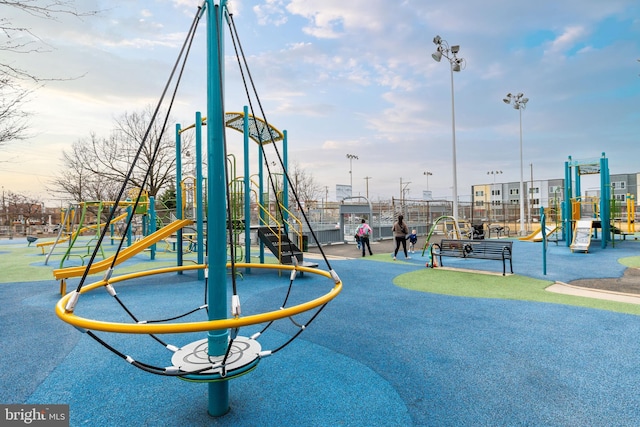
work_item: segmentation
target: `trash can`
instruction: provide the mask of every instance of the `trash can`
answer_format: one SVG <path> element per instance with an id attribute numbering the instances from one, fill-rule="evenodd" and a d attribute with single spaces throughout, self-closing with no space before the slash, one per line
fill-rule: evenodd
<path id="1" fill-rule="evenodd" d="M 308 235 L 302 235 L 302 250 L 303 252 L 307 252 L 308 250 Z"/>

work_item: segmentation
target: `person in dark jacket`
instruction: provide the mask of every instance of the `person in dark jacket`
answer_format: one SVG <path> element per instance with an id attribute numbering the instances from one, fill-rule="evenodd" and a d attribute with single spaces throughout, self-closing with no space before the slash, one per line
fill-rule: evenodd
<path id="1" fill-rule="evenodd" d="M 397 221 L 393 225 L 392 230 L 396 243 L 393 259 L 395 260 L 401 243 L 402 245 L 404 254 L 406 259 L 410 259 L 407 252 L 406 242 L 409 232 L 407 224 L 403 222 L 403 215 L 399 215 Z"/>

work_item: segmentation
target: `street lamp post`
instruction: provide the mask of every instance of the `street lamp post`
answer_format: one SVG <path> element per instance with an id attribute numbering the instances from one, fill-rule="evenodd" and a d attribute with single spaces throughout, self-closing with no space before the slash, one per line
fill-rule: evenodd
<path id="1" fill-rule="evenodd" d="M 349 175 L 350 173 L 350 185 L 352 188 L 352 162 L 355 158 L 357 160 L 359 159 L 357 155 L 350 154 L 346 154 L 346 156 L 349 160 L 350 164 Z M 353 190 L 351 187 L 351 191 L 353 191 Z"/>
<path id="2" fill-rule="evenodd" d="M 493 200 L 495 195 L 497 195 L 495 191 L 496 179 L 497 175 L 502 174 L 503 172 L 499 170 L 495 171 L 492 170 L 487 172 L 488 175 L 493 175 L 493 185 L 491 189 L 490 199 L 489 203 L 490 207 L 490 214 L 494 204 Z M 491 215 L 489 215 L 489 219 L 491 220 Z M 494 221 L 495 219 L 495 212 L 494 214 Z"/>
<path id="3" fill-rule="evenodd" d="M 450 62 L 451 84 L 451 96 L 452 126 L 452 147 L 453 195 L 453 214 L 454 218 L 458 218 L 457 176 L 456 163 L 456 150 L 455 127 L 454 89 L 453 71 L 458 72 L 466 66 L 466 61 L 462 58 L 457 57 L 460 46 L 458 45 L 451 46 L 438 35 L 432 40 L 437 47 L 436 52 L 432 53 L 432 57 L 436 62 L 440 62 L 443 56 Z"/>
<path id="4" fill-rule="evenodd" d="M 519 93 L 515 95 L 508 93 L 502 102 L 513 106 L 513 108 L 519 111 L 520 141 L 520 187 L 519 191 L 520 205 L 520 235 L 525 235 L 524 218 L 525 217 L 524 210 L 524 182 L 523 159 L 522 129 L 522 110 L 526 109 L 526 105 L 529 99 L 525 97 L 523 93 Z"/>

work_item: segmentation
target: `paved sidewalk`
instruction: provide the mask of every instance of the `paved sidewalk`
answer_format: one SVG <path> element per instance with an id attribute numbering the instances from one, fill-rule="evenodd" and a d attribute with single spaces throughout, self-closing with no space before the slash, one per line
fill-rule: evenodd
<path id="1" fill-rule="evenodd" d="M 635 304 L 640 304 L 640 295 L 604 290 L 586 288 L 572 285 L 560 282 L 557 282 L 545 289 L 548 291 L 561 294 L 578 296 L 605 300 Z"/>
<path id="2" fill-rule="evenodd" d="M 329 256 L 337 256 L 347 258 L 355 258 L 362 257 L 362 252 L 357 247 L 356 243 L 337 243 L 333 244 L 322 246 L 322 251 Z M 395 239 L 384 239 L 386 240 L 372 241 L 371 244 L 371 249 L 374 255 L 385 253 L 391 255 L 395 249 Z M 419 240 L 414 253 L 409 253 L 410 258 L 421 256 L 424 243 L 424 236 L 421 241 Z M 320 249 L 316 246 L 310 246 L 308 252 L 312 254 L 320 254 Z M 398 259 L 403 259 L 402 247 L 400 247 Z M 409 249 L 407 241 L 407 250 Z M 365 256 L 369 256 L 368 252 Z"/>

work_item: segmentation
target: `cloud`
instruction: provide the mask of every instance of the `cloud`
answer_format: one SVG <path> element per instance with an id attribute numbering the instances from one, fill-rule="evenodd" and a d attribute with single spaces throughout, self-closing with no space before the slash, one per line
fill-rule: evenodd
<path id="1" fill-rule="evenodd" d="M 564 28 L 562 33 L 551 42 L 550 41 L 549 46 L 545 51 L 545 55 L 551 55 L 562 54 L 574 48 L 576 44 L 584 40 L 588 36 L 589 32 L 585 27 L 576 25 Z"/>
<path id="2" fill-rule="evenodd" d="M 256 16 L 259 25 L 270 25 L 279 26 L 284 24 L 288 21 L 288 17 L 285 12 L 284 7 L 285 2 L 281 0 L 267 0 L 261 5 L 256 5 L 252 9 Z"/>
<path id="3" fill-rule="evenodd" d="M 473 184 L 486 179 L 487 169 L 503 169 L 503 179 L 514 181 L 519 177 L 518 145 L 519 116 L 501 101 L 506 92 L 524 92 L 531 101 L 523 116 L 525 163 L 533 163 L 536 177 L 561 178 L 565 156 L 592 157 L 608 150 L 613 171 L 634 172 L 639 153 L 636 142 L 640 124 L 638 109 L 640 58 L 640 6 L 636 0 L 515 2 L 511 0 L 440 2 L 432 0 L 403 0 L 391 3 L 381 0 L 231 0 L 234 17 L 257 90 L 271 124 L 290 133 L 290 159 L 299 161 L 328 186 L 349 182 L 346 149 L 361 157 L 354 167 L 353 185 L 365 186 L 361 176 L 370 176 L 377 195 L 397 194 L 398 178 L 413 182 L 413 193 L 419 195 L 423 169 L 434 172 L 428 183 L 436 196 L 451 195 L 452 110 L 450 64 L 431 60 L 435 34 L 461 47 L 460 55 L 467 61 L 467 69 L 453 75 L 460 195 Z M 7 56 L 15 63 L 48 76 L 83 78 L 48 84 L 33 106 L 37 135 L 33 142 L 45 152 L 47 146 L 56 147 L 47 157 L 55 160 L 61 146 L 87 134 L 88 130 L 110 129 L 112 117 L 154 102 L 160 93 L 201 0 L 139 1 L 112 0 L 100 15 L 82 19 L 38 20 L 28 16 L 23 23 L 37 31 L 49 51 L 45 55 Z M 206 111 L 206 73 L 204 27 L 202 22 L 178 97 L 178 119 L 191 123 L 194 111 Z M 227 36 L 225 101 L 231 111 L 248 104 L 230 40 Z"/>

